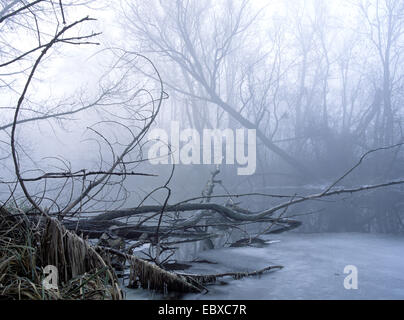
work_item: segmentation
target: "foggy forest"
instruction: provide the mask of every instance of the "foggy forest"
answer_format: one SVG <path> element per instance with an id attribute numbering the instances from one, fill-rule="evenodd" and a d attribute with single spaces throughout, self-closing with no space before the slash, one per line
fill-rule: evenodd
<path id="1" fill-rule="evenodd" d="M 404 299 L 404 93 L 404 0 L 147 0 L 0 0 L 0 296 L 6 299 L 51 300 L 242 299 Z"/>

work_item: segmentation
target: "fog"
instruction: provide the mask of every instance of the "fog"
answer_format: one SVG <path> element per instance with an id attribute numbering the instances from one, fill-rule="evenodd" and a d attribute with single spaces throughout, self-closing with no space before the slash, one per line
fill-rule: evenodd
<path id="1" fill-rule="evenodd" d="M 148 244 L 148 259 L 161 266 L 188 253 L 208 249 L 223 249 L 236 242 L 281 233 L 292 233 L 295 240 L 305 233 L 321 233 L 325 239 L 329 233 L 355 233 L 354 241 L 366 233 L 395 235 L 399 240 L 404 231 L 403 121 L 404 117 L 404 0 L 286 0 L 258 1 L 254 0 L 86 1 L 66 0 L 57 5 L 47 1 L 23 1 L 0 0 L 0 206 L 32 215 L 56 217 L 69 229 L 96 239 L 112 228 L 126 227 L 115 232 L 129 245 L 136 241 Z M 169 244 L 184 241 L 192 243 L 174 251 Z M 381 240 L 381 249 L 389 243 Z"/>

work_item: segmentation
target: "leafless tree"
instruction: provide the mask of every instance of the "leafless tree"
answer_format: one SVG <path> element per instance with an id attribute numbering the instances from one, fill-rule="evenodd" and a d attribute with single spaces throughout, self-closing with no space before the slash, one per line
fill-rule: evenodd
<path id="1" fill-rule="evenodd" d="M 233 96 L 239 91 L 238 86 L 245 78 L 246 74 L 245 70 L 256 64 L 257 60 L 247 61 L 237 60 L 240 64 L 234 63 L 235 56 L 234 52 L 239 51 L 241 60 L 243 46 L 247 45 L 247 38 L 252 32 L 251 28 L 256 22 L 259 13 L 253 13 L 247 1 L 229 1 L 215 5 L 193 1 L 175 1 L 175 5 L 154 1 L 146 5 L 141 3 L 127 2 L 123 3 L 128 28 L 140 43 L 143 52 L 158 54 L 163 60 L 173 64 L 180 74 L 185 74 L 184 82 L 192 86 L 194 92 L 179 86 L 165 77 L 166 86 L 189 97 L 196 98 L 224 111 L 230 117 L 244 127 L 257 130 L 257 137 L 267 148 L 279 156 L 303 175 L 307 175 L 310 170 L 297 159 L 293 157 L 272 141 L 272 137 L 266 133 L 257 120 L 251 117 L 248 109 L 244 108 Z M 160 13 L 150 15 L 151 11 Z"/>

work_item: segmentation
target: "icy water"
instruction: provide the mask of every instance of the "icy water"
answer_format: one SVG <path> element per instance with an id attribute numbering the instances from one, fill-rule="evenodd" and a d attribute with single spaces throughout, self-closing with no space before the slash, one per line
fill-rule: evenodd
<path id="1" fill-rule="evenodd" d="M 263 248 L 246 247 L 242 248 L 228 248 L 204 251 L 198 253 L 198 258 L 214 262 L 218 264 L 195 264 L 186 273 L 204 273 L 241 272 L 258 270 L 269 265 L 283 265 L 284 269 L 257 277 L 234 280 L 230 278 L 224 278 L 225 283 L 209 286 L 209 293 L 202 295 L 189 294 L 182 297 L 184 299 L 212 299 L 216 300 L 237 299 L 353 299 L 404 299 L 404 237 L 399 236 L 364 234 L 306 234 L 291 233 L 265 238 L 272 240 L 280 240 Z M 343 269 L 348 265 L 356 266 L 358 271 L 358 290 L 347 290 L 344 286 L 344 280 L 346 276 Z M 143 290 L 127 290 L 127 299 L 162 299 L 165 297 Z"/>

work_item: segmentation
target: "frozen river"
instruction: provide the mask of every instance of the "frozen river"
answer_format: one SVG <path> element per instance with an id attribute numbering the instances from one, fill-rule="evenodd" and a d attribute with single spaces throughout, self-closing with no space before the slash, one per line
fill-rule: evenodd
<path id="1" fill-rule="evenodd" d="M 291 233 L 268 237 L 267 239 L 280 241 L 263 248 L 246 247 L 242 248 L 228 248 L 205 251 L 198 254 L 200 259 L 208 260 L 218 264 L 196 264 L 186 273 L 219 273 L 233 271 L 241 272 L 258 270 L 269 265 L 283 265 L 284 269 L 252 278 L 245 278 L 241 280 L 234 280 L 230 278 L 224 278 L 225 283 L 207 287 L 211 290 L 205 295 L 188 294 L 182 298 L 187 299 L 301 299 L 404 299 L 404 237 L 385 235 L 363 234 L 304 234 Z M 346 265 L 354 265 L 358 271 L 358 290 L 347 290 L 344 286 L 344 278 L 349 275 L 343 273 Z M 134 290 L 129 290 L 127 298 L 134 299 L 163 298 L 144 291 Z"/>

